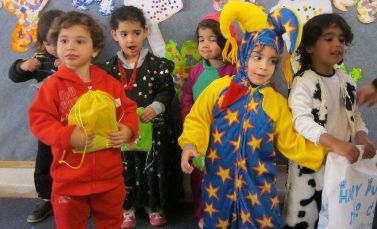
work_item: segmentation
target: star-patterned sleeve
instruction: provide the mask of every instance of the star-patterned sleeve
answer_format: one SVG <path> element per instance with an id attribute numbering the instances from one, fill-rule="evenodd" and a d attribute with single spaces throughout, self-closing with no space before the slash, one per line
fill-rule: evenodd
<path id="1" fill-rule="evenodd" d="M 218 101 L 220 93 L 223 89 L 229 85 L 231 78 L 229 77 L 224 77 L 214 81 L 203 91 L 195 102 L 191 109 L 189 114 L 185 117 L 182 135 L 179 137 L 178 142 L 182 149 L 186 145 L 193 145 L 196 147 L 198 154 L 205 155 L 209 143 L 210 135 L 210 128 L 213 118 L 213 110 Z"/>
<path id="2" fill-rule="evenodd" d="M 316 145 L 302 136 L 294 130 L 292 122 L 292 115 L 288 107 L 287 100 L 281 95 L 271 88 L 266 88 L 263 94 L 264 94 L 263 108 L 273 121 L 274 123 L 274 141 L 276 149 L 280 151 L 285 157 L 301 165 L 314 170 L 318 170 L 322 164 L 326 153 L 326 149 Z"/>

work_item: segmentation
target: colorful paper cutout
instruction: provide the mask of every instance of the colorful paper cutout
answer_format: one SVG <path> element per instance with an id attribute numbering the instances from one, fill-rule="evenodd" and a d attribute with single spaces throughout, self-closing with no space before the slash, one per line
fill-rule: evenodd
<path id="1" fill-rule="evenodd" d="M 353 68 L 349 71 L 348 72 L 347 67 L 343 62 L 341 65 L 337 65 L 337 68 L 339 68 L 348 73 L 353 79 L 357 84 L 363 77 L 363 73 L 362 69 L 357 67 L 358 68 Z"/>
<path id="2" fill-rule="evenodd" d="M 94 2 L 96 5 L 97 10 L 100 15 L 105 16 L 111 15 L 111 14 L 115 9 L 115 0 L 73 0 L 72 3 L 73 7 L 74 7 L 82 11 L 86 11 L 89 9 L 89 5 L 90 5 Z"/>
<path id="3" fill-rule="evenodd" d="M 178 96 L 179 99 L 181 99 L 182 93 L 182 88 L 185 81 L 188 76 L 190 68 L 197 64 L 200 61 L 201 57 L 198 51 L 197 44 L 195 41 L 189 40 L 185 41 L 181 48 L 179 52 L 177 48 L 177 43 L 173 40 L 169 40 L 166 46 L 166 58 L 174 62 L 175 66 L 173 73 L 173 79 Z"/>
<path id="4" fill-rule="evenodd" d="M 333 0 L 333 3 L 336 8 L 342 11 L 346 11 L 349 10 L 347 9 L 356 5 L 357 13 L 357 17 L 360 22 L 365 23 L 367 24 L 372 22 L 375 21 L 376 17 L 375 16 L 377 12 L 377 0 Z"/>
<path id="5" fill-rule="evenodd" d="M 28 49 L 28 45 L 36 41 L 37 27 L 38 19 L 39 19 L 38 15 L 40 11 L 44 8 L 48 1 L 49 0 L 3 0 L 2 5 L 6 10 L 12 14 L 15 14 L 17 18 L 17 22 L 12 32 L 11 37 L 12 37 L 10 47 L 12 51 L 17 52 L 26 52 Z"/>
<path id="6" fill-rule="evenodd" d="M 182 0 L 124 0 L 124 5 L 132 5 L 142 9 L 150 25 L 148 39 L 151 48 L 154 54 L 161 57 L 165 56 L 165 42 L 158 26 L 159 23 L 169 18 L 175 14 L 183 8 L 183 4 Z"/>

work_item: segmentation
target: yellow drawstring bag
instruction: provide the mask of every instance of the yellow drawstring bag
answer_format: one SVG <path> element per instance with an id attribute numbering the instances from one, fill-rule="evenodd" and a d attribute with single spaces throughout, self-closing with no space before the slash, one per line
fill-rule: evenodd
<path id="1" fill-rule="evenodd" d="M 118 131 L 118 122 L 116 118 L 116 106 L 114 98 L 109 94 L 105 92 L 97 90 L 93 91 L 90 90 L 78 98 L 76 102 L 71 109 L 68 116 L 68 125 L 77 125 L 86 133 L 90 131 L 94 131 L 95 135 L 92 147 L 86 148 L 82 150 L 73 150 L 74 153 L 79 153 L 83 154 L 80 164 L 77 166 L 72 166 L 65 161 L 64 162 L 65 151 L 58 162 L 66 164 L 70 167 L 75 168 L 80 168 L 84 159 L 86 153 L 100 150 L 112 147 L 111 146 L 108 136 L 109 133 Z"/>

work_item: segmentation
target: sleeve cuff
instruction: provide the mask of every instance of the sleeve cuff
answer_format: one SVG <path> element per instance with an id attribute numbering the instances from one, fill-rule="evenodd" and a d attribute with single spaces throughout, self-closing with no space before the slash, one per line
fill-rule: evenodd
<path id="1" fill-rule="evenodd" d="M 153 108 L 156 113 L 156 115 L 158 115 L 164 112 L 165 112 L 165 105 L 163 103 L 156 101 L 154 101 L 154 103 L 153 101 L 151 105 L 148 105 Z"/>

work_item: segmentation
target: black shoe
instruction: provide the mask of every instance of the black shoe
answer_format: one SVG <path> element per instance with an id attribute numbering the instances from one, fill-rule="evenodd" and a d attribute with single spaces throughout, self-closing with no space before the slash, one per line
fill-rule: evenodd
<path id="1" fill-rule="evenodd" d="M 52 209 L 51 202 L 42 200 L 40 204 L 39 202 L 34 208 L 32 212 L 27 218 L 27 222 L 30 223 L 35 223 L 43 221 L 45 219 L 52 214 Z"/>

